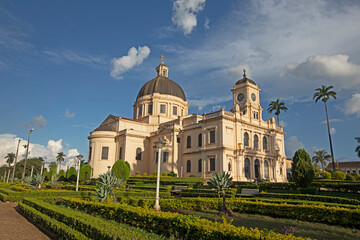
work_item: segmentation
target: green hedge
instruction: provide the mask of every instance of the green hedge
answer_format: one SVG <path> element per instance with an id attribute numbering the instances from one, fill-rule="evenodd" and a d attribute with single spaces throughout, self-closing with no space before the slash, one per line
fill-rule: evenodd
<path id="1" fill-rule="evenodd" d="M 215 190 L 211 189 L 183 189 L 182 191 L 181 189 L 180 196 L 183 197 L 203 197 L 214 198 L 218 198 L 219 196 L 217 192 Z M 226 191 L 226 197 L 229 198 L 233 198 L 236 196 L 236 189 L 234 189 L 235 191 L 229 191 L 231 190 Z"/>
<path id="2" fill-rule="evenodd" d="M 331 183 L 327 182 L 323 181 L 325 182 L 316 182 L 312 183 L 312 186 L 316 186 L 318 188 L 325 188 L 331 190 L 329 191 L 346 192 L 351 192 L 358 193 L 360 190 L 360 183 L 350 183 L 338 182 Z"/>
<path id="3" fill-rule="evenodd" d="M 96 187 L 88 186 L 79 186 L 78 189 L 80 191 L 95 191 Z M 64 185 L 66 186 L 62 186 L 62 189 L 71 190 L 76 190 L 76 186 L 74 185 Z"/>
<path id="4" fill-rule="evenodd" d="M 86 240 L 91 239 L 85 236 L 81 233 L 73 229 L 65 224 L 54 219 L 23 203 L 19 203 L 19 207 L 22 213 L 28 217 L 30 219 L 35 222 L 39 224 L 46 229 L 49 230 L 56 235 L 57 239 L 72 240 Z"/>
<path id="5" fill-rule="evenodd" d="M 134 226 L 142 227 L 148 231 L 167 237 L 173 236 L 178 239 L 194 239 L 198 240 L 207 239 L 238 239 L 257 240 L 266 238 L 268 240 L 299 239 L 305 239 L 289 235 L 283 235 L 278 233 L 261 231 L 257 229 L 249 229 L 242 226 L 240 227 L 236 227 L 224 221 L 224 223 L 214 222 L 191 215 L 182 215 L 177 213 L 165 212 L 157 212 L 151 209 L 147 209 L 118 204 L 107 204 L 103 203 L 86 201 L 77 199 L 64 199 L 64 204 L 72 208 L 97 214 L 109 219 L 113 219 L 119 222 L 128 224 Z"/>
<path id="6" fill-rule="evenodd" d="M 271 198 L 290 199 L 294 199 L 311 201 L 322 202 L 332 203 L 345 204 L 360 205 L 360 201 L 355 199 L 344 198 L 319 195 L 296 194 L 292 194 L 272 193 L 267 193 L 261 192 L 256 195 L 257 198 L 263 198 L 261 197 L 267 198 Z"/>
<path id="7" fill-rule="evenodd" d="M 154 234 L 148 233 L 146 231 L 123 224 L 117 224 L 83 213 L 68 209 L 58 206 L 47 203 L 39 200 L 33 199 L 24 199 L 23 203 L 30 206 L 56 220 L 60 221 L 74 229 L 82 233 L 88 237 L 92 239 L 105 239 L 103 240 L 112 239 L 135 239 L 133 240 L 142 239 L 164 239 Z"/>
<path id="8" fill-rule="evenodd" d="M 160 184 L 163 185 L 185 185 L 189 184 L 193 186 L 194 185 L 201 185 L 205 182 L 205 178 L 195 177 L 175 177 L 161 176 L 160 179 Z M 155 177 L 149 176 L 151 177 L 130 177 L 127 181 L 127 183 L 132 184 L 136 182 L 142 182 L 145 184 L 156 184 L 156 182 L 157 178 Z"/>

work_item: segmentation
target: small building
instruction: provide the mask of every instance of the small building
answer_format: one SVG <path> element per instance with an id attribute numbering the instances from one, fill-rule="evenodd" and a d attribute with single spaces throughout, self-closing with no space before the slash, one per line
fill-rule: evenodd
<path id="1" fill-rule="evenodd" d="M 162 62 L 156 69 L 156 77 L 145 83 L 138 93 L 133 108 L 133 119 L 110 115 L 102 122 L 100 126 L 90 133 L 89 140 L 89 163 L 94 170 L 94 178 L 105 172 L 118 160 L 122 159 L 130 163 L 132 175 L 137 171 L 149 174 L 156 170 L 157 154 L 154 144 L 159 138 L 167 143 L 162 150 L 161 163 L 161 172 L 174 172 L 181 176 L 195 175 L 206 178 L 210 178 L 212 174 L 218 171 L 226 171 L 230 173 L 235 181 L 251 181 L 255 179 L 276 182 L 287 182 L 286 170 L 289 166 L 285 153 L 283 128 L 276 125 L 274 116 L 266 121 L 262 120 L 262 113 L 263 109 L 260 104 L 260 90 L 255 82 L 247 77 L 245 71 L 243 78 L 237 81 L 232 88 L 233 104 L 231 111 L 221 110 L 200 115 L 194 114 L 188 114 L 189 105 L 183 90 L 177 83 L 169 79 L 169 68 L 164 64 L 163 57 Z"/>
<path id="2" fill-rule="evenodd" d="M 345 162 L 336 162 L 335 164 L 335 168 L 339 169 L 345 173 L 345 174 L 349 174 L 353 173 L 360 174 L 360 161 L 347 161 Z M 327 169 L 333 169 L 333 167 L 332 163 L 329 163 L 326 168 Z"/>

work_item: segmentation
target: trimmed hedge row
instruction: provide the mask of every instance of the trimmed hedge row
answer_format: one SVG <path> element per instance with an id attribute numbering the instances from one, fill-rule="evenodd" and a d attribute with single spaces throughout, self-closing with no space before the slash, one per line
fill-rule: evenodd
<path id="1" fill-rule="evenodd" d="M 63 190 L 35 190 L 19 192 L 11 190 L 11 189 L 0 188 L 0 200 L 3 201 L 9 201 L 16 202 L 21 201 L 24 199 L 22 198 L 31 197 L 43 197 L 47 198 L 54 197 L 66 197 L 64 196 L 73 197 L 88 197 L 92 195 L 94 193 L 85 191 L 79 192 Z"/>
<path id="2" fill-rule="evenodd" d="M 142 229 L 136 228 L 123 224 L 114 223 L 83 213 L 61 207 L 44 202 L 39 200 L 33 199 L 24 199 L 23 204 L 26 204 L 56 220 L 61 222 L 82 233 L 86 236 L 92 239 L 133 239 L 135 240 L 140 239 L 163 239 L 163 238 L 154 234 L 148 233 Z"/>
<path id="3" fill-rule="evenodd" d="M 178 239 L 194 239 L 198 240 L 207 239 L 240 239 L 257 240 L 261 238 L 265 238 L 268 240 L 299 239 L 305 239 L 289 235 L 283 235 L 278 233 L 261 231 L 257 229 L 249 229 L 242 226 L 240 227 L 236 227 L 226 222 L 222 223 L 214 222 L 191 215 L 182 215 L 177 213 L 163 212 L 157 212 L 151 209 L 147 209 L 112 203 L 111 204 L 107 203 L 107 204 L 76 199 L 63 199 L 63 203 L 67 206 L 76 209 L 97 214 L 109 219 L 113 219 L 119 222 L 128 224 L 134 226 L 142 227 L 148 231 L 167 237 L 173 236 Z"/>
<path id="4" fill-rule="evenodd" d="M 161 177 L 160 178 L 160 184 L 163 185 L 179 185 L 179 183 L 184 184 L 189 184 L 202 185 L 205 181 L 205 179 L 198 177 L 167 177 L 163 176 Z M 130 177 L 127 181 L 127 183 L 132 184 L 134 184 L 136 182 L 142 182 L 145 184 L 156 184 L 156 177 Z"/>
<path id="5" fill-rule="evenodd" d="M 146 186 L 133 186 L 128 188 L 130 189 L 145 190 L 149 190 L 156 191 L 156 186 L 148 186 L 144 185 Z M 170 191 L 170 188 L 164 187 L 159 187 L 159 191 Z"/>
<path id="6" fill-rule="evenodd" d="M 347 183 L 341 182 L 337 183 L 319 182 L 313 182 L 312 185 L 318 188 L 326 188 L 330 190 L 330 191 L 345 192 L 351 192 L 358 193 L 360 190 L 360 183 Z"/>
<path id="7" fill-rule="evenodd" d="M 341 204 L 345 204 L 360 205 L 360 201 L 359 200 L 346 198 L 336 197 L 318 195 L 298 194 L 292 194 L 272 193 L 267 193 L 261 192 L 256 195 L 257 198 L 269 198 L 288 199 L 292 199 L 303 200 L 321 202 L 334 203 Z"/>
<path id="8" fill-rule="evenodd" d="M 65 224 L 54 219 L 23 203 L 19 203 L 19 207 L 23 214 L 46 229 L 50 230 L 52 232 L 56 235 L 57 239 L 72 240 L 86 240 L 91 239 L 85 236 L 81 233 L 73 229 Z"/>
<path id="9" fill-rule="evenodd" d="M 215 190 L 211 189 L 183 189 L 182 191 L 181 189 L 180 196 L 183 197 L 203 197 L 214 198 L 218 198 L 219 196 L 217 192 Z M 234 189 L 235 191 L 225 191 L 227 199 L 228 198 L 235 198 L 236 195 L 236 189 Z"/>
<path id="10" fill-rule="evenodd" d="M 95 191 L 96 187 L 92 186 L 94 187 L 84 186 L 79 186 L 78 189 L 80 191 Z M 61 189 L 72 190 L 76 190 L 76 186 L 74 185 L 65 185 L 61 187 L 63 188 Z"/>

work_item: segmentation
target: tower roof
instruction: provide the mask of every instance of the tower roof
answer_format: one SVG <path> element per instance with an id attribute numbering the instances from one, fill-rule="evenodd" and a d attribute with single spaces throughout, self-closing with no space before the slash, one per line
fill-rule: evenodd
<path id="1" fill-rule="evenodd" d="M 242 83 L 248 82 L 253 84 L 257 86 L 257 84 L 252 80 L 248 78 L 247 78 L 245 69 L 242 71 L 244 71 L 243 78 L 239 80 L 234 84 L 237 85 L 238 85 Z"/>

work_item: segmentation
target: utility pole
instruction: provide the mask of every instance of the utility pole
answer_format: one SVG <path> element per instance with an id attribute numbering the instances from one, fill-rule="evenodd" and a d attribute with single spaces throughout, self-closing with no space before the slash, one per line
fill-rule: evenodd
<path id="1" fill-rule="evenodd" d="M 30 142 L 30 136 L 32 131 L 34 131 L 34 129 L 31 129 L 29 132 L 27 147 L 26 152 L 24 164 L 24 167 L 22 175 L 22 183 L 25 177 L 26 163 L 27 163 L 28 153 Z"/>
<path id="2" fill-rule="evenodd" d="M 21 139 L 19 139 L 18 142 L 17 150 L 14 164 L 13 169 L 12 177 L 11 182 L 14 182 L 14 177 L 16 168 L 18 153 L 19 149 L 19 145 L 21 141 Z"/>

